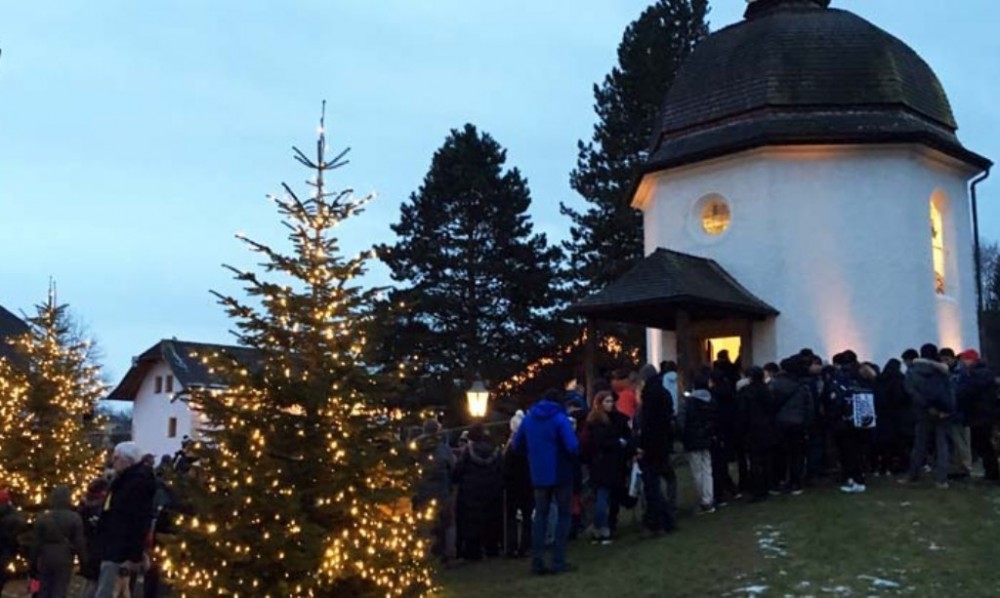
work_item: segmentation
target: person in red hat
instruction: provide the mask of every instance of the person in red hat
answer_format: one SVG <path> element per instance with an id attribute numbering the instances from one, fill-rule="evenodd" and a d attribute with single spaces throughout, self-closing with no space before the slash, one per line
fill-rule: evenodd
<path id="1" fill-rule="evenodd" d="M 1000 469 L 992 439 L 994 425 L 1000 417 L 1000 402 L 995 377 L 975 349 L 967 349 L 958 356 L 963 366 L 956 384 L 956 395 L 959 405 L 963 406 L 970 429 L 972 455 L 982 459 L 985 480 L 1000 481 Z"/>
<path id="2" fill-rule="evenodd" d="M 24 519 L 11 502 L 9 491 L 5 488 L 0 488 L 0 594 L 1 596 L 8 577 L 8 566 L 18 553 L 19 549 L 18 537 L 27 527 Z"/>

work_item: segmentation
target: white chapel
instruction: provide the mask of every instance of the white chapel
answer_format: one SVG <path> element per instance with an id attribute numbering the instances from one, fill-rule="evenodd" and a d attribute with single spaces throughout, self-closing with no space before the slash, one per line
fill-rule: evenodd
<path id="1" fill-rule="evenodd" d="M 657 132 L 631 203 L 643 213 L 646 257 L 621 279 L 576 305 L 576 312 L 595 318 L 646 325 L 650 361 L 678 359 L 689 368 L 709 361 L 724 347 L 746 364 L 773 361 L 807 347 L 826 357 L 850 348 L 863 358 L 880 363 L 926 341 L 956 349 L 979 348 L 975 251 L 979 240 L 974 222 L 975 183 L 987 174 L 992 162 L 964 147 L 956 135 L 957 123 L 946 94 L 930 66 L 907 44 L 853 13 L 830 6 L 829 0 L 757 0 L 749 2 L 744 19 L 705 38 L 683 65 L 665 99 Z"/>

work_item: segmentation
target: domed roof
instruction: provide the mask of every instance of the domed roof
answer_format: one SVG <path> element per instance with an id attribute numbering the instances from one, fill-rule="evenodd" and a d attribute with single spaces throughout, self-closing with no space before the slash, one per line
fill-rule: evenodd
<path id="1" fill-rule="evenodd" d="M 749 5 L 745 20 L 714 33 L 701 42 L 682 67 L 666 97 L 646 168 L 648 172 L 766 145 L 850 143 L 923 143 L 978 167 L 987 167 L 991 162 L 963 148 L 955 134 L 957 126 L 945 92 L 931 68 L 906 44 L 851 12 L 828 8 L 829 0 L 756 0 Z"/>

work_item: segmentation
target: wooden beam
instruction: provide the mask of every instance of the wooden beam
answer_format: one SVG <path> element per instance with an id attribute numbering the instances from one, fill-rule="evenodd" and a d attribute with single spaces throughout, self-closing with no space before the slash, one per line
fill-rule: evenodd
<path id="1" fill-rule="evenodd" d="M 747 318 L 744 322 L 740 337 L 741 349 L 741 367 L 744 371 L 755 364 L 753 354 L 753 329 L 754 323 L 752 319 Z"/>
<path id="2" fill-rule="evenodd" d="M 693 364 L 691 328 L 691 322 L 690 315 L 685 309 L 678 309 L 676 313 L 676 333 L 677 353 L 678 375 L 678 387 L 681 392 L 689 389 L 690 376 L 693 374 Z"/>
<path id="3" fill-rule="evenodd" d="M 597 343 L 596 336 L 597 332 L 595 319 L 588 317 L 586 321 L 584 332 L 586 336 L 585 343 L 585 354 L 584 359 L 586 400 L 588 407 L 592 400 L 595 380 L 596 352 L 596 347 Z"/>

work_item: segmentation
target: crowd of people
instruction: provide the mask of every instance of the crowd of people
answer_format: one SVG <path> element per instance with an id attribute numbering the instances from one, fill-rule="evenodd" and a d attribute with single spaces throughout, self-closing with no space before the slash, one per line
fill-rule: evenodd
<path id="1" fill-rule="evenodd" d="M 19 555 L 27 560 L 29 571 L 29 591 L 34 598 L 67 598 L 75 571 L 86 581 L 81 597 L 86 598 L 131 598 L 136 595 L 137 579 L 143 577 L 143 598 L 154 598 L 160 595 L 158 569 L 150 563 L 150 555 L 156 531 L 162 530 L 160 514 L 174 498 L 161 476 L 165 467 L 184 467 L 187 458 L 183 450 L 174 457 L 165 457 L 157 468 L 152 455 L 144 454 L 135 442 L 122 442 L 111 451 L 105 474 L 89 483 L 83 498 L 78 505 L 71 504 L 72 489 L 64 485 L 55 485 L 48 498 L 48 509 L 37 515 L 32 525 L 28 526 L 26 514 L 16 509 L 7 490 L 0 490 L 0 595 L 8 580 L 8 567 Z"/>
<path id="2" fill-rule="evenodd" d="M 413 505 L 421 507 L 435 500 L 438 515 L 430 531 L 433 553 L 447 563 L 499 556 L 530 558 L 532 574 L 562 573 L 574 569 L 566 560 L 567 541 L 584 534 L 594 544 L 611 544 L 616 536 L 621 509 L 641 509 L 643 534 L 654 538 L 676 530 L 678 476 L 675 466 L 684 456 L 698 501 L 697 514 L 708 514 L 734 501 L 760 502 L 778 495 L 800 496 L 807 488 L 832 479 L 846 495 L 867 492 L 869 476 L 893 476 L 901 484 L 914 484 L 925 472 L 933 472 L 937 488 L 948 489 L 950 479 L 971 477 L 974 458 L 982 461 L 984 480 L 1000 481 L 992 434 L 1000 413 L 997 379 L 974 349 L 960 353 L 928 344 L 878 366 L 847 350 L 826 362 L 807 348 L 776 363 L 743 369 L 722 350 L 713 365 L 679 378 L 675 362 L 644 366 L 637 372 L 618 370 L 594 383 L 589 402 L 577 390 L 547 392 L 525 412 L 518 411 L 499 435 L 479 423 L 461 435 L 454 447 L 435 419 L 427 420 L 417 446 L 423 466 Z"/>
<path id="3" fill-rule="evenodd" d="M 879 367 L 846 350 L 827 363 L 807 348 L 776 363 L 743 369 L 723 351 L 712 366 L 681 376 L 673 362 L 614 371 L 594 383 L 588 400 L 578 390 L 548 391 L 526 411 L 515 412 L 500 434 L 479 423 L 462 433 L 453 446 L 436 419 L 428 419 L 415 443 L 422 467 L 413 498 L 414 507 L 438 506 L 431 530 L 432 553 L 445 561 L 476 561 L 490 556 L 529 557 L 534 574 L 562 573 L 574 569 L 565 556 L 568 540 L 584 535 L 600 546 L 614 543 L 622 509 L 640 511 L 643 533 L 654 538 L 677 530 L 678 462 L 686 461 L 700 516 L 740 499 L 756 503 L 777 495 L 795 496 L 829 478 L 846 494 L 866 493 L 868 476 L 895 476 L 898 483 L 911 484 L 930 471 L 938 488 L 947 490 L 951 479 L 972 476 L 973 460 L 981 460 L 984 480 L 1000 481 L 993 436 L 1000 413 L 997 378 L 974 349 L 956 353 L 927 344 Z M 131 597 L 141 575 L 145 598 L 158 597 L 161 583 L 149 556 L 164 508 L 176 503 L 161 475 L 167 468 L 186 473 L 194 463 L 185 448 L 155 466 L 153 455 L 143 455 L 135 442 L 122 442 L 112 452 L 106 475 L 91 482 L 80 505 L 72 505 L 70 487 L 52 488 L 47 510 L 39 514 L 30 529 L 6 491 L 0 490 L 0 594 L 13 559 L 20 555 L 27 560 L 38 598 L 65 598 L 78 560 L 85 582 L 84 598 Z"/>

